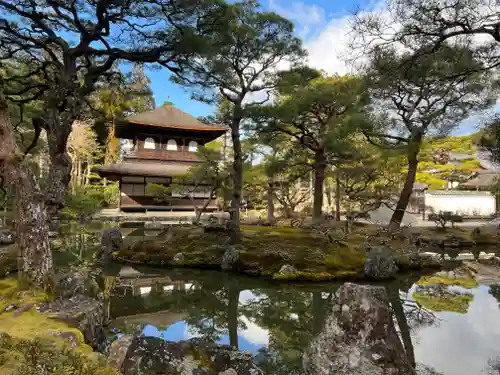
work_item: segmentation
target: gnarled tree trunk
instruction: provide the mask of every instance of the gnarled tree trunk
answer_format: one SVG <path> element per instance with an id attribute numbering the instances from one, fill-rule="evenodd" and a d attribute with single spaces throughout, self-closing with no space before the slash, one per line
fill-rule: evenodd
<path id="1" fill-rule="evenodd" d="M 336 209 L 335 216 L 336 221 L 340 221 L 341 219 L 340 207 L 341 195 L 341 189 L 340 178 L 338 168 L 337 169 L 335 179 L 336 183 L 335 194 L 335 205 Z"/>
<path id="2" fill-rule="evenodd" d="M 323 195 L 323 189 L 325 177 L 326 165 L 326 160 L 323 150 L 318 150 L 315 154 L 315 160 L 313 165 L 315 176 L 314 184 L 313 205 L 313 222 L 320 222 L 322 219 Z"/>
<path id="3" fill-rule="evenodd" d="M 275 213 L 274 198 L 274 190 L 273 179 L 269 178 L 268 182 L 267 191 L 267 221 L 269 224 L 273 224 L 275 220 L 274 213 Z"/>
<path id="4" fill-rule="evenodd" d="M 8 105 L 0 89 L 0 138 L 2 142 L 2 150 L 0 154 L 0 174 L 7 186 L 14 194 L 14 213 L 15 227 L 17 236 L 19 276 L 23 285 L 51 292 L 54 286 L 54 277 L 53 262 L 48 233 L 49 232 L 47 214 L 45 207 L 45 198 L 33 173 L 26 164 L 22 154 L 16 143 L 8 111 Z"/>
<path id="5" fill-rule="evenodd" d="M 47 124 L 47 130 L 48 146 L 51 163 L 48 178 L 47 198 L 46 202 L 49 219 L 55 217 L 64 205 L 64 201 L 70 180 L 72 167 L 71 163 L 71 159 L 67 151 L 67 144 L 71 129 L 71 124 L 61 124 L 55 113 Z"/>

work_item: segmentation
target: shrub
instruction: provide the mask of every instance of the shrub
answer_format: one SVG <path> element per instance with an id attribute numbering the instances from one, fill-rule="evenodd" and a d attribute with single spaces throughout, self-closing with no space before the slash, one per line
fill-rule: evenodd
<path id="1" fill-rule="evenodd" d="M 455 223 L 464 221 L 462 216 L 457 214 L 453 214 L 452 212 L 441 212 L 439 213 L 435 213 L 429 214 L 428 219 L 435 222 L 437 227 L 443 229 L 445 228 L 447 223 L 450 222 L 453 229 Z"/>
<path id="2" fill-rule="evenodd" d="M 65 202 L 65 208 L 62 212 L 63 214 L 72 218 L 82 218 L 91 216 L 106 205 L 106 201 L 103 186 L 87 186 L 79 187 L 73 191 L 68 193 Z"/>
<path id="3" fill-rule="evenodd" d="M 118 206 L 120 195 L 119 183 L 117 182 L 115 183 L 109 183 L 105 186 L 102 186 L 103 192 L 103 196 L 105 204 L 108 207 L 114 207 Z"/>

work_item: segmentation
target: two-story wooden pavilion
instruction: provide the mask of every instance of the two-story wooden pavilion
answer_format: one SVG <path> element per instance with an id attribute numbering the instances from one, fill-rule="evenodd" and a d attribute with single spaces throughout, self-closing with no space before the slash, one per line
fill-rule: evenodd
<path id="1" fill-rule="evenodd" d="M 199 162 L 196 152 L 199 146 L 218 138 L 226 132 L 224 128 L 205 124 L 188 114 L 170 105 L 164 105 L 152 111 L 132 116 L 117 125 L 115 133 L 118 138 L 128 140 L 132 145 L 132 149 L 123 157 L 123 162 L 105 165 L 96 169 L 100 175 L 114 181 L 119 181 L 120 191 L 120 198 L 119 207 L 123 210 L 193 210 L 192 199 L 181 192 L 175 192 L 165 201 L 160 202 L 148 193 L 147 184 L 152 183 L 168 186 L 172 182 L 172 178 L 186 173 L 190 167 Z M 194 199 L 203 200 L 207 198 L 207 192 L 199 191 L 194 194 Z M 215 199 L 207 209 L 215 209 Z"/>

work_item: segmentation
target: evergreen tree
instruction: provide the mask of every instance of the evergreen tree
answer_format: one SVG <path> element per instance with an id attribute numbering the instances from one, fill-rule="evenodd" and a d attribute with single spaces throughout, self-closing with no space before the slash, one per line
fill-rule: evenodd
<path id="1" fill-rule="evenodd" d="M 229 5 L 223 19 L 224 26 L 212 33 L 210 38 L 206 40 L 206 49 L 200 54 L 180 62 L 181 70 L 175 73 L 174 81 L 194 89 L 193 96 L 199 100 L 212 102 L 224 99 L 231 105 L 228 122 L 231 132 L 233 152 L 233 190 L 230 216 L 235 227 L 233 241 L 239 241 L 240 208 L 243 184 L 243 162 L 241 140 L 241 124 L 249 115 L 249 109 L 259 103 L 248 103 L 249 95 L 259 92 L 265 96 L 260 105 L 269 99 L 270 91 L 276 84 L 275 73 L 279 63 L 286 60 L 293 64 L 304 55 L 300 40 L 293 35 L 293 23 L 274 13 L 260 11 L 258 2 L 250 0 Z"/>

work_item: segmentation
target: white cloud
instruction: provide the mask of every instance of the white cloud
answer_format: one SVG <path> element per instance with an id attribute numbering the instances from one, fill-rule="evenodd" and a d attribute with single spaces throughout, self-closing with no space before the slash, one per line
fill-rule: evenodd
<path id="1" fill-rule="evenodd" d="M 295 1 L 285 7 L 277 0 L 269 0 L 268 5 L 270 9 L 293 21 L 297 27 L 297 34 L 302 38 L 306 38 L 316 31 L 319 28 L 323 27 L 326 23 L 326 14 L 324 9 L 315 4 L 306 4 L 300 1 Z"/>
<path id="2" fill-rule="evenodd" d="M 329 74 L 352 74 L 356 72 L 367 59 L 362 56 L 362 52 L 357 48 L 353 51 L 352 46 L 353 34 L 352 27 L 353 15 L 350 13 L 333 15 L 323 29 L 314 37 L 305 42 L 305 47 L 309 54 L 308 61 L 311 66 L 324 71 Z M 376 14 L 383 19 L 388 19 L 389 15 L 385 3 L 374 3 L 357 16 L 362 16 L 371 13 Z M 388 33 L 393 33 L 396 25 L 391 25 Z M 378 43 L 378 40 L 371 40 L 370 43 Z"/>
<path id="3" fill-rule="evenodd" d="M 346 62 L 349 51 L 348 43 L 349 41 L 349 17 L 347 16 L 337 19 L 332 19 L 326 28 L 320 34 L 305 45 L 309 55 L 308 58 L 309 65 L 315 68 L 325 71 L 330 74 L 345 74 L 351 72 L 351 69 Z"/>

